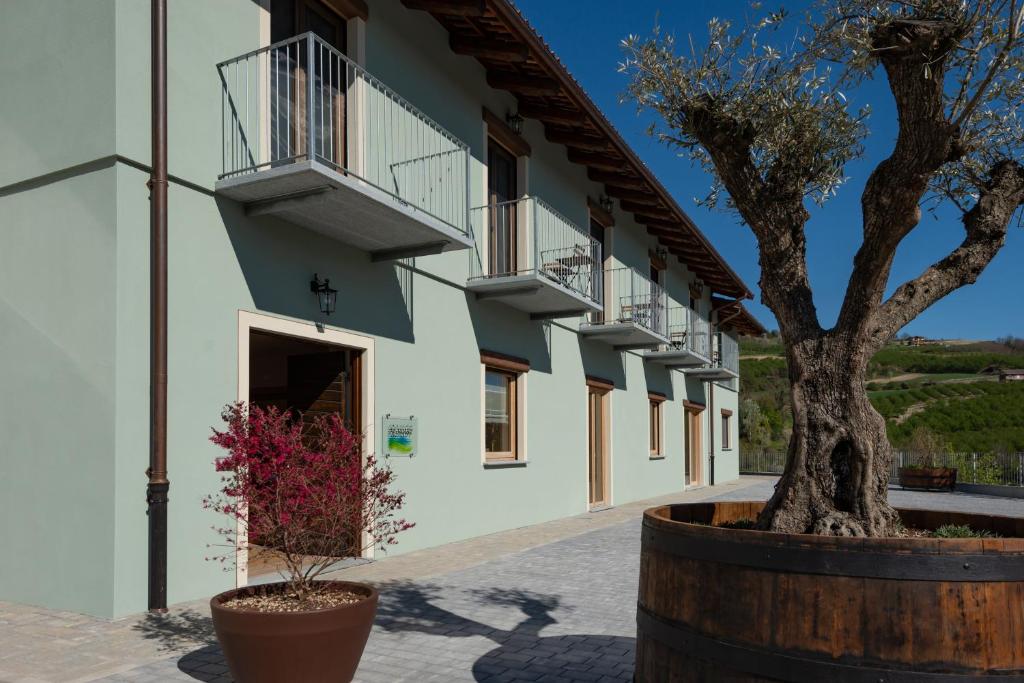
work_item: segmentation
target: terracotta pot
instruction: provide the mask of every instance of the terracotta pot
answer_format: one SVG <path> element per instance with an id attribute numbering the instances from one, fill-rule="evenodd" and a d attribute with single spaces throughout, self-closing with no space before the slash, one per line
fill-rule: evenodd
<path id="1" fill-rule="evenodd" d="M 937 489 L 953 490 L 955 486 L 958 472 L 957 468 L 949 468 L 936 467 L 932 468 L 900 468 L 899 473 L 900 485 L 905 488 L 926 490 Z"/>
<path id="2" fill-rule="evenodd" d="M 962 524 L 999 533 L 1003 538 L 966 539 L 829 537 L 725 528 L 713 525 L 757 517 L 763 502 L 725 502 L 667 506 L 648 509 L 643 518 L 635 683 L 695 683 L 707 681 L 840 681 L 844 683 L 908 683 L 1024 680 L 1024 519 L 940 511 L 899 509 L 906 526 L 930 530 L 946 524 Z"/>
<path id="3" fill-rule="evenodd" d="M 278 683 L 282 681 L 301 681 L 305 683 L 335 683 L 351 681 L 356 671 L 375 616 L 379 597 L 377 591 L 369 585 L 339 581 L 327 582 L 332 590 L 346 590 L 365 595 L 364 599 L 354 603 L 326 609 L 300 612 L 265 612 L 229 608 L 222 605 L 235 596 L 279 592 L 284 588 L 282 583 L 248 587 L 225 592 L 212 598 L 210 604 L 215 632 L 236 683 Z"/>

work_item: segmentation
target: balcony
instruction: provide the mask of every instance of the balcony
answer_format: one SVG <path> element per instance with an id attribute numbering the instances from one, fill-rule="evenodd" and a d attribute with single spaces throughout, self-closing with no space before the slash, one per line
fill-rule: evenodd
<path id="1" fill-rule="evenodd" d="M 368 252 L 377 261 L 469 248 L 469 148 L 377 79 L 311 32 L 217 64 L 222 84 L 222 172 L 216 185 L 216 192 L 244 204 L 247 215 L 272 214 Z"/>
<path id="2" fill-rule="evenodd" d="M 467 288 L 479 299 L 494 299 L 530 314 L 531 319 L 549 319 L 602 311 L 601 246 L 597 241 L 537 197 L 524 198 L 475 208 L 471 212 L 471 222 L 476 248 L 472 254 Z"/>
<path id="3" fill-rule="evenodd" d="M 667 310 L 667 332 L 668 342 L 643 355 L 646 360 L 673 368 L 694 368 L 709 364 L 712 356 L 709 348 L 710 334 L 710 326 L 707 320 L 703 318 L 695 311 L 686 306 L 672 305 Z"/>
<path id="4" fill-rule="evenodd" d="M 651 348 L 668 343 L 666 314 L 667 298 L 662 287 L 634 268 L 623 268 L 608 269 L 604 275 L 604 310 L 591 315 L 590 321 L 581 324 L 579 332 L 585 337 L 607 341 L 617 350 L 625 350 Z"/>
<path id="5" fill-rule="evenodd" d="M 739 378 L 738 350 L 738 342 L 730 336 L 720 333 L 713 336 L 714 347 L 710 364 L 704 367 L 686 370 L 687 375 L 693 376 L 705 381 L 719 381 Z"/>

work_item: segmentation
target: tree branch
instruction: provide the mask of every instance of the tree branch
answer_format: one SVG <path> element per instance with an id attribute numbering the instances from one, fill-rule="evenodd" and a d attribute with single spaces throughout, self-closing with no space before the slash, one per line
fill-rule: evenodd
<path id="1" fill-rule="evenodd" d="M 921 215 L 920 204 L 933 175 L 943 164 L 963 153 L 958 144 L 958 129 L 946 120 L 943 92 L 947 54 L 962 37 L 963 27 L 949 22 L 899 20 L 877 27 L 873 36 L 874 50 L 886 72 L 890 89 L 896 102 L 899 128 L 893 151 L 871 174 L 861 198 L 864 240 L 854 259 L 854 266 L 836 327 L 858 337 L 875 307 L 881 302 L 897 247 L 904 237 L 918 224 Z"/>
<path id="2" fill-rule="evenodd" d="M 904 326 L 934 303 L 960 287 L 973 283 L 1003 246 L 1011 217 L 1024 201 L 1024 168 L 1018 162 L 1006 160 L 994 165 L 987 184 L 974 207 L 964 215 L 965 239 L 953 252 L 927 269 L 918 277 L 900 286 L 873 316 L 871 336 L 873 347 L 880 348 Z"/>
<path id="3" fill-rule="evenodd" d="M 805 226 L 809 216 L 803 205 L 803 186 L 782 173 L 778 177 L 770 171 L 767 180 L 761 176 L 752 158 L 751 149 L 753 130 L 716 110 L 712 98 L 682 108 L 685 124 L 710 155 L 718 175 L 744 220 L 751 228 L 757 238 L 762 277 L 759 283 L 764 302 L 776 314 L 783 335 L 794 342 L 819 336 L 822 331 L 819 323 L 807 272 Z"/>

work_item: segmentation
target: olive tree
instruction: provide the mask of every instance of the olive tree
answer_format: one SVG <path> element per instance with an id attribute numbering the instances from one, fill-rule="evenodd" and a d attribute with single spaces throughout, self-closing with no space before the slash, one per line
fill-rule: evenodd
<path id="1" fill-rule="evenodd" d="M 1024 135 L 1016 110 L 1024 94 L 1021 0 L 832 0 L 819 2 L 795 20 L 786 10 L 766 12 L 753 2 L 754 20 L 742 27 L 712 19 L 706 41 L 680 40 L 656 27 L 651 36 L 626 38 L 623 70 L 630 75 L 629 92 L 641 109 L 655 112 L 650 132 L 703 166 L 713 179 L 706 204 L 722 203 L 752 229 L 758 243 L 761 299 L 777 318 L 789 368 L 793 428 L 785 471 L 758 522 L 760 528 L 784 532 L 879 536 L 894 533 L 897 516 L 886 500 L 892 451 L 882 418 L 872 407 L 863 388 L 869 359 L 910 321 L 952 291 L 974 282 L 1004 244 L 1008 228 L 1024 197 L 1024 169 L 1017 160 Z M 868 108 L 852 104 L 867 79 L 883 79 L 896 105 L 898 130 L 889 155 L 868 175 L 861 199 L 862 239 L 836 323 L 826 329 L 818 318 L 807 271 L 805 227 L 813 209 L 828 199 L 846 179 L 847 164 L 863 155 L 863 142 L 870 133 Z M 963 242 L 913 279 L 887 290 L 896 247 L 921 223 L 923 211 L 942 204 L 962 213 Z"/>

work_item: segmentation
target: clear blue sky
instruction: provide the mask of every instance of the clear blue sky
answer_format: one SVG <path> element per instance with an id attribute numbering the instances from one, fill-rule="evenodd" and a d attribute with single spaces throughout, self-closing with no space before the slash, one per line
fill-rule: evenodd
<path id="1" fill-rule="evenodd" d="M 647 118 L 638 117 L 634 105 L 618 102 L 628 80 L 616 70 L 622 58 L 619 42 L 630 33 L 646 35 L 658 20 L 663 28 L 682 36 L 692 33 L 696 39 L 706 37 L 706 22 L 711 16 L 741 18 L 749 4 L 744 0 L 514 0 L 628 142 L 648 164 L 729 263 L 755 293 L 755 300 L 747 305 L 769 330 L 777 325 L 769 310 L 760 303 L 756 244 L 750 230 L 729 213 L 698 208 L 692 198 L 705 195 L 709 184 L 705 173 L 646 135 Z M 876 80 L 852 95 L 854 103 L 869 102 L 873 108 L 866 158 L 847 167 L 849 180 L 823 209 L 812 207 L 808 233 L 810 275 L 821 322 L 828 328 L 835 322 L 861 236 L 859 196 L 869 173 L 889 152 L 896 132 L 894 106 L 883 80 Z M 1012 227 L 1004 248 L 974 285 L 960 289 L 938 303 L 905 328 L 905 332 L 940 338 L 989 339 L 1010 334 L 1024 337 L 1024 229 Z M 892 273 L 890 291 L 954 248 L 964 236 L 958 215 L 948 210 L 938 221 L 926 213 L 920 226 L 901 244 Z M 804 2 L 780 0 L 771 6 L 782 5 L 796 11 Z"/>

